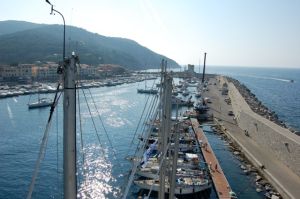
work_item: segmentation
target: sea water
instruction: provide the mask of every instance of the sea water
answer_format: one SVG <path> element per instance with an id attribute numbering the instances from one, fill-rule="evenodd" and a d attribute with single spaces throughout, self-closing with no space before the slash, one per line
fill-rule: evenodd
<path id="1" fill-rule="evenodd" d="M 123 184 L 130 163 L 124 158 L 128 155 L 133 155 L 138 139 L 132 140 L 134 134 L 140 134 L 140 129 L 136 125 L 145 121 L 140 119 L 142 112 L 147 113 L 148 107 L 144 105 L 154 99 L 156 95 L 138 94 L 136 89 L 144 86 L 144 82 L 130 84 L 125 84 L 113 87 L 104 87 L 79 90 L 80 110 L 81 115 L 77 114 L 77 147 L 78 198 L 88 197 L 93 198 L 116 198 Z M 0 155 L 1 159 L 0 170 L 0 198 L 25 198 L 28 192 L 39 150 L 49 116 L 49 108 L 28 109 L 27 105 L 30 95 L 23 96 L 0 99 L 1 118 L 0 123 Z M 231 73 L 229 69 L 222 74 L 236 78 L 243 83 L 266 105 L 277 113 L 281 119 L 297 128 L 297 124 L 291 117 L 299 118 L 299 102 L 286 100 L 300 95 L 296 87 L 299 83 L 299 70 L 295 70 L 284 77 L 278 78 L 283 80 L 294 79 L 293 83 L 287 81 L 275 80 L 274 74 L 270 72 L 269 76 L 262 78 L 262 73 L 256 77 L 252 74 L 246 75 Z M 45 198 L 62 198 L 62 98 L 58 106 L 54 112 L 45 156 L 42 156 L 42 162 L 35 185 L 32 197 Z M 208 135 L 209 140 L 212 145 L 216 143 L 214 150 L 232 189 L 243 198 L 256 198 L 262 196 L 255 192 L 255 187 L 250 176 L 243 175 L 238 167 L 238 163 L 235 157 L 231 157 L 231 153 L 225 149 L 225 144 L 214 135 Z M 134 185 L 130 187 L 128 198 L 137 198 L 142 190 Z M 147 81 L 147 86 L 152 86 L 155 80 Z M 274 87 L 279 89 L 275 92 L 268 91 Z M 211 198 L 215 198 L 216 194 L 212 191 Z M 269 97 L 274 93 L 276 100 Z M 54 94 L 45 94 L 53 98 Z M 281 102 L 280 106 L 276 105 L 277 101 Z M 30 100 L 38 97 L 33 95 Z M 83 146 L 81 144 L 81 130 Z M 128 151 L 130 145 L 134 146 Z M 281 109 L 287 110 L 280 113 Z M 83 162 L 84 158 L 84 169 L 82 168 Z M 196 88 L 190 87 L 191 91 Z M 84 172 L 87 177 L 83 178 Z M 179 78 L 173 80 L 178 82 Z M 259 85 L 255 86 L 256 81 Z M 79 112 L 79 106 L 76 111 Z M 192 100 L 196 100 L 193 96 Z"/>

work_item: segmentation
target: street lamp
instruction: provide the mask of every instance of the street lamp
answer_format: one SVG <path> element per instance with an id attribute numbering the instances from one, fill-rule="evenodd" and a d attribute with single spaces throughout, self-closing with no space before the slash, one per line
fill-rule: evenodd
<path id="1" fill-rule="evenodd" d="M 62 14 L 58 11 L 54 9 L 53 10 L 53 5 L 48 1 L 50 0 L 46 0 L 47 3 L 51 5 L 51 11 L 50 15 L 53 15 L 51 14 L 56 15 L 52 12 L 54 11 L 61 15 L 63 19 L 64 24 L 64 28 L 63 41 L 63 61 L 65 57 L 65 20 Z"/>

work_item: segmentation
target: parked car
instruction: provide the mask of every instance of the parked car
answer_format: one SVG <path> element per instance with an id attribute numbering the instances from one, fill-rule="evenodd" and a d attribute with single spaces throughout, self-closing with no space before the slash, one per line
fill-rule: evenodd
<path id="1" fill-rule="evenodd" d="M 229 110 L 228 113 L 229 116 L 233 116 L 234 115 L 232 110 Z"/>
<path id="2" fill-rule="evenodd" d="M 209 103 L 213 103 L 212 102 L 210 98 L 204 98 L 205 102 Z"/>

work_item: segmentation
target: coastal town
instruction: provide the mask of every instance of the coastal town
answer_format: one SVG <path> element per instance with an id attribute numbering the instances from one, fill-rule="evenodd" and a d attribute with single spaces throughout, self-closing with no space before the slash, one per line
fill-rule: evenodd
<path id="1" fill-rule="evenodd" d="M 17 63 L 13 66 L 3 65 L 0 66 L 0 82 L 2 81 L 21 83 L 32 83 L 33 80 L 46 81 L 44 80 L 53 81 L 57 80 L 61 77 L 57 72 L 58 64 L 53 62 L 48 62 L 44 63 L 36 62 L 36 64 Z M 133 72 L 121 66 L 112 64 L 101 64 L 97 66 L 92 66 L 85 64 L 81 64 L 81 66 L 79 69 L 79 76 L 84 79 L 101 79 L 117 75 L 127 76 Z"/>

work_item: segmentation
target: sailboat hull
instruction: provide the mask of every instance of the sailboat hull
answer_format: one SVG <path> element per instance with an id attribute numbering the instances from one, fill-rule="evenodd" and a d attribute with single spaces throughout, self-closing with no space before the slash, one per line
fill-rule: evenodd
<path id="1" fill-rule="evenodd" d="M 28 108 L 32 108 L 47 107 L 53 105 L 53 101 L 51 100 L 47 101 L 37 101 L 39 102 L 30 103 L 28 104 Z"/>
<path id="2" fill-rule="evenodd" d="M 178 195 L 184 195 L 197 193 L 207 189 L 211 189 L 211 185 L 207 183 L 204 184 L 199 182 L 199 184 L 189 185 L 180 185 L 178 184 L 175 188 L 175 194 Z M 134 181 L 135 184 L 141 188 L 146 190 L 150 190 L 153 182 L 153 180 L 141 180 L 137 181 Z M 156 183 L 153 186 L 152 191 L 154 191 L 158 192 L 160 184 L 158 182 L 154 182 Z M 168 184 L 166 184 L 165 187 L 165 193 L 168 193 L 169 195 L 170 189 L 170 188 Z"/>

